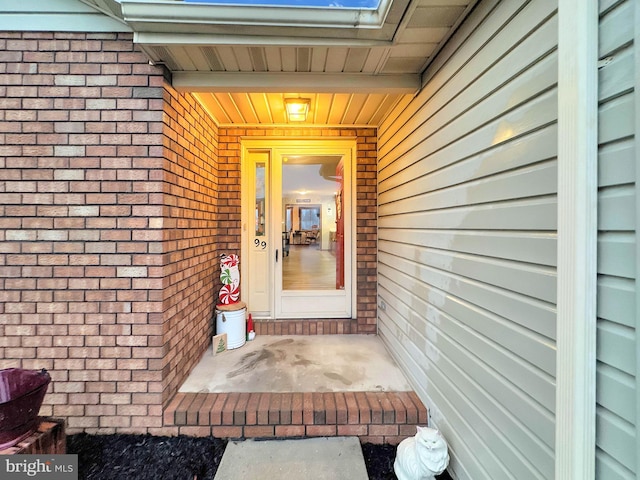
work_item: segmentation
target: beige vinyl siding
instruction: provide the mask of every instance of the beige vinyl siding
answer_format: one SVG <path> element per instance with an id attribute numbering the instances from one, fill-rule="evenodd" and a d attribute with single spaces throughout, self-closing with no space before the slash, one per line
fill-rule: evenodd
<path id="1" fill-rule="evenodd" d="M 637 181 L 639 158 L 637 143 L 638 125 L 638 63 L 640 56 L 637 46 L 640 7 L 635 0 L 618 1 L 600 1 L 599 56 L 603 64 L 599 72 L 599 130 L 598 265 L 597 340 L 596 477 L 609 480 L 635 479 L 638 472 L 637 460 L 639 456 L 637 436 L 637 364 L 638 340 L 636 335 L 638 312 L 636 279 L 638 266 L 636 231 L 638 226 L 638 185 Z"/>
<path id="2" fill-rule="evenodd" d="M 79 0 L 0 0 L 0 31 L 27 31 L 110 32 L 130 32 L 131 28 L 126 25 L 83 3 Z"/>
<path id="3" fill-rule="evenodd" d="M 451 470 L 460 479 L 553 478 L 554 472 L 557 180 L 557 1 L 501 2 L 481 1 L 424 75 L 423 89 L 414 99 L 398 107 L 379 128 L 379 310 L 379 334 L 409 376 L 418 393 L 431 410 L 431 421 L 441 429 L 451 446 Z"/>

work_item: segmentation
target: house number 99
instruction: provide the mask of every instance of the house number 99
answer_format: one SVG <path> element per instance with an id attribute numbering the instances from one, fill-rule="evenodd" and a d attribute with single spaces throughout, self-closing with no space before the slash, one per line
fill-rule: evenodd
<path id="1" fill-rule="evenodd" d="M 255 239 L 254 242 L 255 246 L 258 247 L 259 247 L 264 250 L 265 248 L 266 250 L 267 245 L 266 241 L 260 241 L 259 239 Z"/>

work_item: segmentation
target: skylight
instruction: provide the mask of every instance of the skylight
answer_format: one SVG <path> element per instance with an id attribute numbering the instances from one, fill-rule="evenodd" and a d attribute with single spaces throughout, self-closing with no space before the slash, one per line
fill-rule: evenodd
<path id="1" fill-rule="evenodd" d="M 219 5 L 264 5 L 275 6 L 298 7 L 314 7 L 344 9 L 367 9 L 374 10 L 379 8 L 380 0 L 182 0 L 186 3 L 195 3 Z"/>
<path id="2" fill-rule="evenodd" d="M 410 0 L 83 0 L 92 3 L 116 2 L 119 10 L 119 16 L 136 31 L 136 42 L 141 42 L 140 35 L 148 34 L 161 35 L 225 35 L 225 42 L 245 43 L 260 38 L 261 45 L 270 38 L 278 37 L 275 41 L 281 43 L 282 39 L 307 38 L 317 42 L 323 39 L 329 42 L 348 39 L 361 43 L 370 42 L 380 42 L 390 44 L 398 27 L 397 19 L 401 17 Z M 192 40 L 201 43 L 202 39 Z M 214 41 L 210 38 L 204 42 Z"/>

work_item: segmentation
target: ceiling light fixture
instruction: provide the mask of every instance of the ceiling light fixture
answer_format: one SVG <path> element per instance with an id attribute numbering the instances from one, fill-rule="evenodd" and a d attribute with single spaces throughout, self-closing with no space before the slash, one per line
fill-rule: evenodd
<path id="1" fill-rule="evenodd" d="M 290 122 L 302 122 L 306 121 L 307 116 L 309 112 L 311 100 L 310 99 L 304 98 L 285 98 L 284 101 L 287 114 L 288 118 Z"/>

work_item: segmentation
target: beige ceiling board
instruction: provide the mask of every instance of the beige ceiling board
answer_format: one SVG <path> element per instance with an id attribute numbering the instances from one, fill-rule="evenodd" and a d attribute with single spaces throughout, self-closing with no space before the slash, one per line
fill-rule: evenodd
<path id="1" fill-rule="evenodd" d="M 208 71 L 215 70 L 216 64 L 220 69 L 220 64 L 214 49 L 210 47 L 204 48 L 185 48 L 188 52 L 189 58 L 192 63 L 195 71 Z M 215 59 L 209 58 L 212 53 Z"/>
<path id="2" fill-rule="evenodd" d="M 237 106 L 231 94 L 226 94 L 224 95 L 216 95 L 215 98 L 220 105 L 224 110 L 226 115 L 229 119 L 230 123 L 237 124 L 242 124 L 246 122 L 242 115 L 240 110 Z"/>
<path id="3" fill-rule="evenodd" d="M 311 60 L 311 71 L 320 72 L 325 71 L 326 67 L 326 63 L 329 49 L 325 47 L 316 47 L 312 49 Z"/>
<path id="4" fill-rule="evenodd" d="M 327 74 L 283 73 L 273 73 L 193 72 L 185 72 L 175 71 L 172 77 L 173 86 L 180 91 L 219 92 L 236 92 L 240 91 L 253 92 L 309 91 L 320 92 L 386 93 L 407 94 L 415 94 L 419 88 L 420 77 L 418 74 L 408 75 L 404 74 L 392 75 L 344 74 L 336 75 Z"/>
<path id="5" fill-rule="evenodd" d="M 281 59 L 282 71 L 291 73 L 298 71 L 297 66 L 297 60 L 296 49 L 292 47 L 280 47 L 281 55 Z M 274 71 L 273 69 L 269 68 L 269 71 Z"/>
<path id="6" fill-rule="evenodd" d="M 340 122 L 342 124 L 358 124 L 357 120 L 360 115 L 365 104 L 367 99 L 367 95 L 355 94 L 350 96 L 348 105 L 342 118 Z"/>
<path id="7" fill-rule="evenodd" d="M 346 59 L 344 69 L 343 71 L 351 73 L 358 73 L 363 71 L 366 60 L 369 54 L 369 49 L 355 48 L 350 48 Z"/>
<path id="8" fill-rule="evenodd" d="M 383 66 L 386 59 L 390 53 L 391 49 L 389 48 L 371 48 L 368 55 L 363 68 L 363 73 L 378 73 Z"/>
<path id="9" fill-rule="evenodd" d="M 395 106 L 404 101 L 408 103 L 413 96 L 411 95 L 387 95 L 384 99 L 380 104 L 376 111 L 371 117 L 369 124 L 377 126 L 381 124 L 389 112 L 391 112 Z"/>
<path id="10" fill-rule="evenodd" d="M 438 45 L 433 43 L 405 43 L 407 44 L 402 44 L 401 48 L 395 49 L 391 54 L 389 58 L 400 57 L 412 57 L 419 58 L 423 62 L 434 52 Z"/>
<path id="11" fill-rule="evenodd" d="M 478 0 L 383 0 L 378 10 L 282 6 L 188 3 L 178 0 L 81 0 L 128 24 L 134 30 L 134 41 L 146 54 L 152 63 L 164 65 L 171 71 L 173 86 L 181 92 L 193 92 L 218 125 L 288 125 L 288 119 L 284 110 L 284 98 L 290 96 L 309 98 L 311 102 L 310 114 L 303 126 L 335 126 L 342 125 L 377 126 L 394 108 L 398 108 L 419 91 L 423 72 L 475 5 Z"/>
<path id="12" fill-rule="evenodd" d="M 422 72 L 426 59 L 421 57 L 396 57 L 390 56 L 387 60 L 382 71 L 385 73 L 391 74 L 403 72 L 412 72 L 417 73 Z"/>
<path id="13" fill-rule="evenodd" d="M 249 53 L 254 71 L 263 72 L 268 71 L 267 66 L 266 53 L 264 48 L 256 47 L 248 47 Z"/>
<path id="14" fill-rule="evenodd" d="M 435 27 L 452 27 L 463 14 L 466 8 L 463 6 L 444 6 L 434 7 L 431 6 L 427 7 L 418 7 L 413 14 L 407 26 L 408 28 Z"/>
<path id="15" fill-rule="evenodd" d="M 232 119 L 231 119 L 222 105 L 217 100 L 214 95 L 207 93 L 194 93 L 195 97 L 217 124 L 223 125 L 232 123 Z"/>
<path id="16" fill-rule="evenodd" d="M 321 93 L 316 96 L 315 102 L 312 102 L 311 116 L 312 116 L 314 124 L 327 124 L 329 120 L 333 94 Z"/>
<path id="17" fill-rule="evenodd" d="M 226 126 L 237 124 L 254 125 L 301 125 L 305 126 L 346 125 L 376 126 L 386 112 L 399 102 L 403 95 L 372 94 L 354 94 L 302 93 L 298 94 L 284 93 L 220 93 L 199 93 L 194 95 L 219 125 Z M 306 122 L 288 122 L 284 108 L 284 98 L 297 97 L 309 98 L 311 102 L 310 114 Z"/>
<path id="18" fill-rule="evenodd" d="M 232 47 L 232 51 L 238 65 L 239 71 L 254 71 L 254 67 L 250 53 L 250 48 L 242 46 L 243 47 Z M 193 71 L 195 70 L 189 69 L 183 69 L 186 71 Z"/>
<path id="19" fill-rule="evenodd" d="M 441 42 L 449 30 L 449 27 L 424 27 L 422 28 L 408 28 L 402 29 L 396 39 L 398 44 L 405 43 L 416 43 L 420 42 L 435 43 L 437 44 Z"/>
<path id="20" fill-rule="evenodd" d="M 282 62 L 282 49 L 279 47 L 267 47 L 263 49 L 267 72 L 279 72 L 283 71 Z"/>
<path id="21" fill-rule="evenodd" d="M 295 49 L 296 55 L 296 60 L 297 66 L 295 71 L 304 72 L 311 72 L 311 62 L 312 50 L 307 47 L 298 47 Z"/>
<path id="22" fill-rule="evenodd" d="M 349 50 L 348 48 L 330 48 L 327 57 L 325 67 L 325 72 L 332 73 L 336 73 L 343 72 Z"/>
<path id="23" fill-rule="evenodd" d="M 274 123 L 274 118 L 270 104 L 275 103 L 275 99 L 271 101 L 268 98 L 269 95 L 275 96 L 277 94 L 258 93 L 249 93 L 249 99 L 253 104 L 255 110 L 258 117 L 258 123 L 263 124 L 269 124 Z M 281 103 L 282 101 L 281 97 L 278 93 L 277 97 L 277 101 Z"/>
<path id="24" fill-rule="evenodd" d="M 386 95 L 377 94 L 375 95 L 365 95 L 360 110 L 355 117 L 352 123 L 355 124 L 371 124 L 371 121 L 375 115 L 378 110 L 384 102 Z"/>
<path id="25" fill-rule="evenodd" d="M 236 107 L 240 113 L 243 119 L 243 123 L 254 124 L 260 123 L 259 120 L 254 103 L 247 93 L 229 93 L 233 103 Z"/>
<path id="26" fill-rule="evenodd" d="M 234 48 L 230 46 L 224 45 L 220 46 L 214 47 L 218 58 L 222 67 L 223 71 L 234 72 L 238 72 L 241 70 L 234 52 Z M 184 69 L 180 69 L 180 71 L 189 71 Z"/>
<path id="27" fill-rule="evenodd" d="M 343 124 L 344 117 L 347 115 L 347 108 L 350 104 L 350 101 L 353 95 L 347 94 L 335 94 L 332 100 L 330 113 L 329 118 L 327 123 L 336 125 L 339 124 Z"/>

